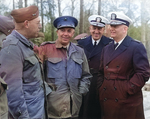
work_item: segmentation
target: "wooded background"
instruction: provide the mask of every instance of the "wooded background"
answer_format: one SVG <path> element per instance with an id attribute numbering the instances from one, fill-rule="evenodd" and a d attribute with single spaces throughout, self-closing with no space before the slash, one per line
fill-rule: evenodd
<path id="1" fill-rule="evenodd" d="M 56 30 L 53 25 L 53 23 L 54 19 L 60 16 L 64 15 L 68 15 L 73 16 L 77 18 L 79 22 L 78 27 L 77 25 L 75 36 L 82 33 L 89 33 L 89 26 L 88 17 L 91 15 L 96 14 L 101 15 L 109 19 L 108 14 L 110 12 L 116 11 L 123 12 L 133 20 L 133 24 L 129 27 L 128 35 L 137 40 L 141 41 L 145 46 L 147 50 L 149 59 L 150 59 L 150 7 L 150 1 L 148 0 L 4 0 L 0 0 L 0 14 L 2 15 L 9 16 L 10 12 L 14 9 L 25 7 L 32 5 L 37 5 L 39 7 L 41 20 L 42 27 L 41 31 L 43 32 L 45 37 L 43 38 L 33 39 L 33 42 L 39 45 L 41 42 L 48 41 L 52 41 L 56 40 L 57 36 L 56 35 Z"/>

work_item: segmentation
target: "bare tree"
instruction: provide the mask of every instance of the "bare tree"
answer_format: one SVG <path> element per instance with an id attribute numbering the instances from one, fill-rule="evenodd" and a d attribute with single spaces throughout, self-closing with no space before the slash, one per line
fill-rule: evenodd
<path id="1" fill-rule="evenodd" d="M 145 34 L 146 36 L 145 31 L 145 27 L 146 23 L 145 25 L 146 20 L 145 22 L 145 16 L 144 18 L 145 14 L 145 9 L 146 3 L 145 5 L 146 2 L 145 1 L 141 1 L 141 41 L 143 42 L 144 46 L 146 45 L 145 42 L 146 44 Z"/>
<path id="2" fill-rule="evenodd" d="M 74 11 L 75 7 L 74 5 L 75 1 L 76 0 L 71 0 L 71 7 L 72 5 L 71 10 L 71 15 L 73 16 Z"/>
<path id="3" fill-rule="evenodd" d="M 59 16 L 62 16 L 61 9 L 61 0 L 58 0 L 58 8 Z"/>
<path id="4" fill-rule="evenodd" d="M 83 8 L 84 0 L 80 0 L 80 19 L 79 30 L 79 34 L 83 33 L 83 24 L 84 26 L 83 21 Z"/>
<path id="5" fill-rule="evenodd" d="M 101 0 L 98 0 L 98 15 L 101 15 Z"/>
<path id="6" fill-rule="evenodd" d="M 44 28 L 43 17 L 43 0 L 41 0 L 41 16 L 42 28 L 42 33 L 44 31 L 43 28 Z"/>
<path id="7" fill-rule="evenodd" d="M 55 18 L 54 14 L 55 8 L 54 10 L 55 5 L 54 4 L 54 0 L 52 0 L 50 1 L 52 2 L 48 1 L 49 10 L 49 14 L 51 22 L 51 39 L 52 41 L 55 40 L 54 37 L 54 29 L 53 22 Z"/>
<path id="8" fill-rule="evenodd" d="M 24 0 L 25 4 L 25 7 L 27 7 L 27 0 Z"/>
<path id="9" fill-rule="evenodd" d="M 38 7 L 39 1 L 40 0 L 34 0 L 35 5 L 37 5 Z"/>
<path id="10" fill-rule="evenodd" d="M 23 6 L 23 1 L 21 0 L 19 0 L 18 5 L 19 8 L 22 8 Z"/>
<path id="11" fill-rule="evenodd" d="M 13 9 L 15 9 L 15 4 L 14 0 L 13 1 Z"/>
<path id="12" fill-rule="evenodd" d="M 92 13 L 93 15 L 95 5 L 94 7 L 94 5 L 96 1 L 94 0 L 91 2 L 93 3 L 90 3 L 86 4 L 90 7 L 86 8 L 88 9 L 84 8 L 85 11 L 89 11 L 88 12 L 89 17 Z"/>

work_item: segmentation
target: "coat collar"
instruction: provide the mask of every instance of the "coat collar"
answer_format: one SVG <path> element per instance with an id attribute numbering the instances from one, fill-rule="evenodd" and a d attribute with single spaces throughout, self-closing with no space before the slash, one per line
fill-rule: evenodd
<path id="1" fill-rule="evenodd" d="M 87 42 L 86 46 L 85 44 L 85 49 L 89 52 L 93 51 L 92 50 L 90 50 L 94 48 L 92 42 L 92 37 L 90 35 L 86 40 L 85 42 Z"/>
<path id="2" fill-rule="evenodd" d="M 69 56 L 71 56 L 71 54 L 77 51 L 73 43 L 70 42 L 67 46 L 64 46 L 57 41 L 59 40 L 56 40 L 55 47 L 58 48 L 63 48 L 61 47 L 66 48 L 67 48 L 68 57 Z"/>
<path id="3" fill-rule="evenodd" d="M 29 48 L 33 49 L 33 43 L 31 42 L 18 32 L 15 30 L 13 30 L 12 33 L 13 37 L 14 36 L 21 42 L 28 47 L 31 47 Z"/>
<path id="4" fill-rule="evenodd" d="M 86 48 L 89 53 L 90 51 L 90 56 L 89 54 L 88 59 L 91 58 L 96 55 L 100 52 L 101 52 L 103 47 L 109 43 L 109 38 L 108 38 L 104 36 L 102 36 L 100 41 L 96 47 L 94 49 L 92 42 L 92 38 L 91 35 L 89 39 L 87 39 L 88 44 L 85 46 L 85 50 Z"/>
<path id="5" fill-rule="evenodd" d="M 67 46 L 62 45 L 57 38 L 55 45 L 56 45 L 56 48 L 67 48 L 68 51 L 68 49 L 70 44 L 69 42 Z"/>
<path id="6" fill-rule="evenodd" d="M 70 44 L 68 52 L 69 57 L 70 57 L 72 53 L 77 52 L 77 50 L 74 44 L 70 42 Z"/>
<path id="7" fill-rule="evenodd" d="M 107 59 L 106 64 L 107 64 L 114 59 L 119 55 L 126 50 L 128 46 L 129 46 L 132 39 L 131 37 L 127 36 L 126 36 L 124 40 L 115 51 L 114 48 L 114 42 L 112 42 L 108 48 L 106 53 L 107 55 L 106 61 Z"/>

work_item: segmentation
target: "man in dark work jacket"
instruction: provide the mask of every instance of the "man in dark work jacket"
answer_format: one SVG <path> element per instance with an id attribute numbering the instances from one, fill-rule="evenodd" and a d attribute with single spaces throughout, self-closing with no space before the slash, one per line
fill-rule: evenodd
<path id="1" fill-rule="evenodd" d="M 0 75 L 4 74 L 5 72 L 5 76 L 1 76 L 7 84 L 8 86 L 7 95 L 9 112 L 9 118 L 16 119 L 46 119 L 47 115 L 46 110 L 46 94 L 49 94 L 51 91 L 49 87 L 47 85 L 47 93 L 45 90 L 46 83 L 43 82 L 44 79 L 40 61 L 34 53 L 33 49 L 33 45 L 30 41 L 31 38 L 35 38 L 39 36 L 39 31 L 41 27 L 39 15 L 39 11 L 37 6 L 31 5 L 31 6 L 18 9 L 15 9 L 11 11 L 11 16 L 13 17 L 15 24 L 15 30 L 12 31 L 11 34 L 6 37 L 6 40 L 3 41 L 3 45 L 1 50 L 0 53 Z"/>
<path id="2" fill-rule="evenodd" d="M 102 16 L 98 15 L 93 15 L 88 18 L 90 25 L 89 30 L 91 34 L 90 36 L 84 39 L 79 40 L 78 43 L 79 45 L 83 47 L 88 60 L 90 71 L 93 76 L 92 80 L 91 78 L 91 83 L 90 87 L 89 92 L 84 98 L 82 107 L 80 111 L 80 118 L 85 119 L 100 119 L 101 114 L 100 107 L 98 99 L 97 90 L 96 88 L 97 84 L 97 76 L 100 63 L 101 52 L 103 48 L 104 47 L 112 41 L 110 38 L 104 36 L 103 34 L 105 29 L 105 25 L 108 21 L 107 19 Z"/>

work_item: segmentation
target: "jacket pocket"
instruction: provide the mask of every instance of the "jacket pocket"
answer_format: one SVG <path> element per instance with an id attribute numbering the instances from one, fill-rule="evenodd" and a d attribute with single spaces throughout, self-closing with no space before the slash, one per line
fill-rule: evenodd
<path id="1" fill-rule="evenodd" d="M 128 81 L 126 80 L 117 80 L 119 81 L 115 81 L 115 87 L 118 89 L 116 90 L 117 92 L 116 96 L 118 96 L 118 99 L 127 99 L 128 97 L 128 92 L 127 94 L 128 86 Z"/>
<path id="2" fill-rule="evenodd" d="M 25 58 L 23 70 L 24 71 L 28 70 L 31 66 L 32 68 L 37 62 L 38 64 L 38 61 L 36 57 L 34 56 L 29 57 Z"/>
<path id="3" fill-rule="evenodd" d="M 80 65 L 84 62 L 83 61 L 82 59 L 75 58 L 77 59 L 73 59 L 73 61 Z"/>
<path id="4" fill-rule="evenodd" d="M 71 65 L 71 75 L 75 78 L 81 78 L 82 76 L 82 66 L 83 60 L 78 58 L 74 59 L 73 58 L 73 63 Z"/>
<path id="5" fill-rule="evenodd" d="M 48 78 L 61 78 L 62 76 L 61 71 L 60 73 L 62 64 L 62 59 L 60 58 L 48 58 L 47 65 L 47 74 Z"/>
<path id="6" fill-rule="evenodd" d="M 25 60 L 23 64 L 23 77 L 22 78 L 24 83 L 27 83 L 32 82 L 36 80 L 41 79 L 39 74 L 41 73 L 40 66 L 38 59 L 33 55 L 33 56 L 25 58 Z"/>

